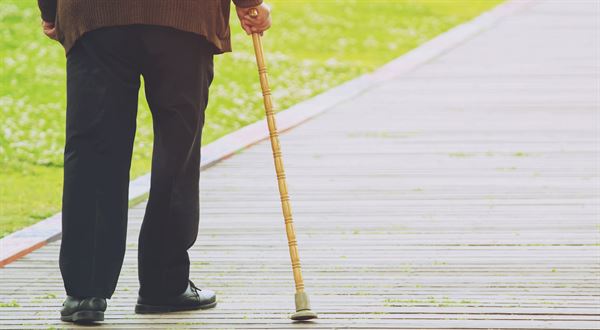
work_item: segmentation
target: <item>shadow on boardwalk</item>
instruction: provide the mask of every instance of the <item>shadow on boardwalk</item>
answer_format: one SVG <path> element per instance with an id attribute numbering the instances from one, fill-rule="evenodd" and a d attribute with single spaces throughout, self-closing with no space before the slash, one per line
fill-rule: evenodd
<path id="1" fill-rule="evenodd" d="M 108 307 L 106 328 L 353 328 L 551 328 L 592 329 L 600 325 L 599 128 L 600 31 L 598 5 L 593 1 L 540 1 L 415 71 L 378 86 L 281 136 L 308 292 L 321 319 L 308 325 L 291 324 L 286 316 L 293 310 L 293 285 L 268 142 L 261 143 L 202 173 L 201 233 L 192 252 L 194 280 L 201 286 L 217 289 L 220 301 L 215 310 L 159 316 L 143 316 L 132 314 L 137 291 L 136 242 L 144 205 L 131 208 L 128 252 L 117 292 Z M 0 270 L 0 328 L 57 328 L 69 326 L 58 322 L 58 309 L 64 295 L 57 265 L 58 243 L 53 243 Z"/>

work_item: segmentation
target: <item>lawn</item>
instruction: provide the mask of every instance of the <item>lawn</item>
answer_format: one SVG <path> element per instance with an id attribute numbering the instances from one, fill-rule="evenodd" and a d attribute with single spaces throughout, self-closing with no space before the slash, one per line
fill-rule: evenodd
<path id="1" fill-rule="evenodd" d="M 271 0 L 275 25 L 264 38 L 273 95 L 277 109 L 283 109 L 361 74 L 369 72 L 437 35 L 497 5 L 503 0 L 336 0 Z M 0 237 L 60 211 L 65 115 L 65 58 L 61 46 L 41 35 L 38 12 L 35 1 L 15 0 L 1 0 L 0 5 L 0 118 L 2 125 L 0 134 Z M 226 134 L 262 118 L 263 112 L 251 41 L 241 30 L 232 15 L 234 53 L 218 56 L 215 61 L 215 79 L 212 87 L 204 132 L 203 145 Z M 148 172 L 150 167 L 152 132 L 151 117 L 141 89 L 138 117 L 138 125 L 131 172 L 134 178 Z"/>

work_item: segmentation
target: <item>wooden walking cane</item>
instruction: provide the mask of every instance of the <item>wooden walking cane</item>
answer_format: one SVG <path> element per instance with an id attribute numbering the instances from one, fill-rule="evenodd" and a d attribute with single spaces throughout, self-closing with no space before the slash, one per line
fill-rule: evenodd
<path id="1" fill-rule="evenodd" d="M 295 297 L 296 312 L 291 317 L 292 320 L 308 320 L 317 318 L 317 314 L 311 310 L 308 296 L 304 289 L 304 285 L 302 276 L 297 244 L 291 211 L 280 147 L 271 98 L 271 93 L 268 81 L 266 65 L 265 64 L 261 36 L 257 33 L 253 33 L 252 36 L 262 91 L 264 104 L 273 154 L 274 162 L 280 195 L 282 210 L 284 218 L 295 285 L 296 290 Z M 252 17 L 258 17 L 258 9 L 252 8 L 249 14 Z"/>

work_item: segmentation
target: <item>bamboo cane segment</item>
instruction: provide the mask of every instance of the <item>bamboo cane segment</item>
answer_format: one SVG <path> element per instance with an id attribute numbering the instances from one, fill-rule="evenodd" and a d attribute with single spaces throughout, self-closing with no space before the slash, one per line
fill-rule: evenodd
<path id="1" fill-rule="evenodd" d="M 268 81 L 267 71 L 264 59 L 261 40 L 259 34 L 252 34 L 253 40 L 263 97 L 269 133 L 277 179 L 280 196 L 282 211 L 284 217 L 286 232 L 288 240 L 289 250 L 296 288 L 296 292 L 303 292 L 304 286 L 295 233 L 289 196 L 286 181 L 286 179 L 276 124 L 271 97 L 271 92 Z"/>

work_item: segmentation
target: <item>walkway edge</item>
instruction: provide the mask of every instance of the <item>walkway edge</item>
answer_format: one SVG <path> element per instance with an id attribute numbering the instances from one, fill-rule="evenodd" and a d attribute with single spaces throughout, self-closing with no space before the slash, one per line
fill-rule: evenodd
<path id="1" fill-rule="evenodd" d="M 499 20 L 516 12 L 532 2 L 532 0 L 509 0 L 467 22 L 457 26 L 443 33 L 405 54 L 381 67 L 373 73 L 364 75 L 329 90 L 310 99 L 297 104 L 286 110 L 277 113 L 277 122 L 280 133 L 290 129 L 314 117 L 337 104 L 353 98 L 359 94 L 376 85 L 410 71 L 426 63 L 496 24 Z M 61 237 L 61 212 L 33 225 L 8 235 L 0 240 L 0 268 Z M 201 170 L 209 167 L 241 150 L 268 138 L 268 132 L 265 120 L 261 120 L 229 134 L 203 147 L 202 151 Z M 150 185 L 150 174 L 146 174 L 130 182 L 129 195 L 130 201 L 148 193 Z"/>

